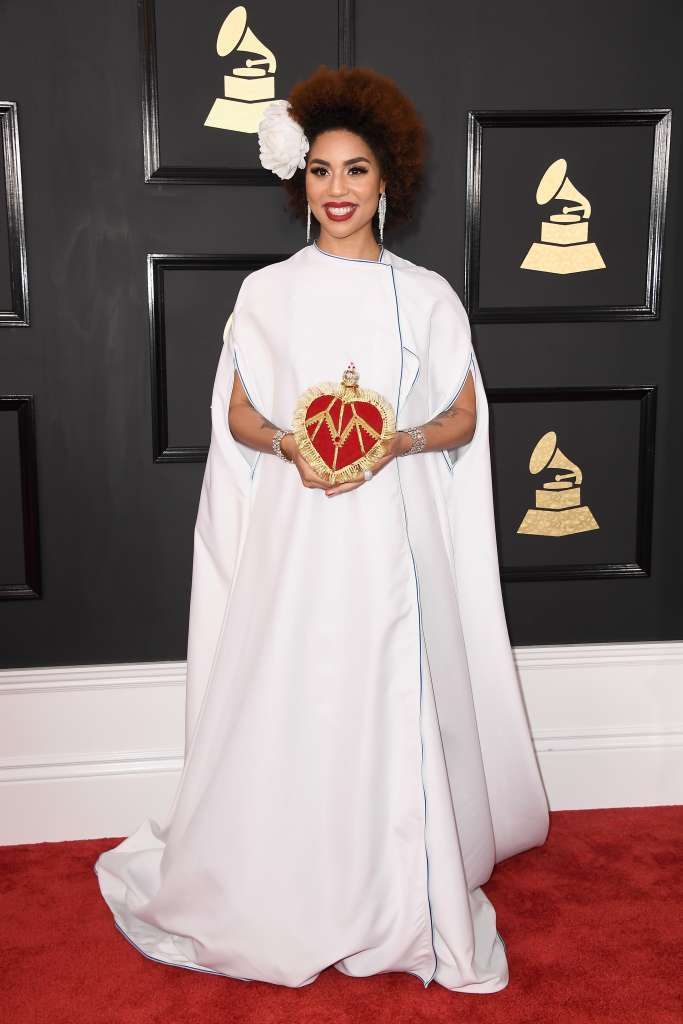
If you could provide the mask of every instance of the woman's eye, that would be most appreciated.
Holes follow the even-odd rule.
[[[312,167],[312,173],[320,176],[319,172],[323,172],[327,173],[327,169],[322,167]],[[360,166],[355,166],[350,169],[353,173],[353,171],[357,171],[361,174],[367,173],[367,168],[359,167]]]

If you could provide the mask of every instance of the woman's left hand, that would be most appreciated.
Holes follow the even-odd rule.
[[[398,456],[412,444],[412,438],[405,431],[397,431],[381,442],[384,453],[372,466],[373,477],[393,459]],[[328,496],[333,496],[344,491],[352,490],[366,483],[361,472],[358,476],[339,484],[333,485],[323,492]]]

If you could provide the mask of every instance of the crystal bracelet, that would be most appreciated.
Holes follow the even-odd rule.
[[[294,460],[287,457],[285,453],[282,452],[280,444],[283,437],[287,434],[293,434],[294,431],[278,429],[272,439],[272,446],[274,454],[291,464]]]
[[[426,443],[426,439],[424,433],[420,427],[414,427],[412,428],[407,428],[406,432],[410,434],[412,438],[412,446],[406,451],[399,454],[402,456],[416,454],[422,451]]]

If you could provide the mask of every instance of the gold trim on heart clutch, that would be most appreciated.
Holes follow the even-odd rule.
[[[338,386],[329,381],[313,385],[300,395],[294,411],[292,423],[295,440],[302,455],[317,473],[332,484],[343,482],[356,477],[366,469],[370,469],[386,453],[382,442],[392,436],[395,431],[395,414],[391,403],[378,392],[358,386],[359,374],[353,363],[349,363]]]

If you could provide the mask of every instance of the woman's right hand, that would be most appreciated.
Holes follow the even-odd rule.
[[[295,463],[297,469],[300,475],[303,486],[310,488],[321,488],[325,489],[330,487],[329,481],[318,475],[302,455],[297,445],[293,434],[287,434],[280,440],[280,447],[282,452]]]

